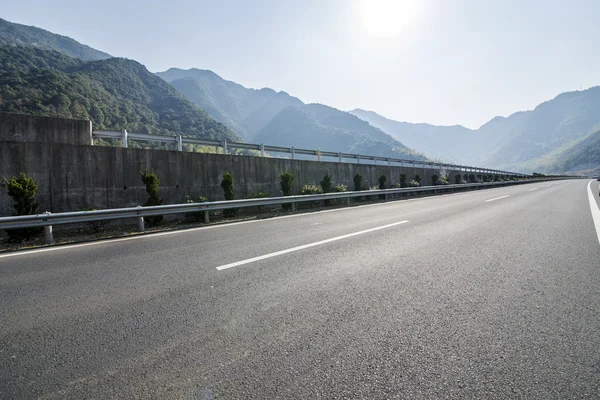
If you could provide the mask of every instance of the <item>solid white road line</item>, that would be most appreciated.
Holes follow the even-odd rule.
[[[246,264],[266,259],[301,250],[317,246],[352,237],[388,228],[409,222],[407,220],[398,222],[377,227],[340,236],[324,240],[303,245],[271,253],[224,265],[215,268],[218,270],[222,270]]]
[[[588,182],[588,195],[590,208],[597,235],[598,240],[600,245],[600,209],[597,203],[596,203],[594,194],[591,187],[593,181]]]
[[[501,196],[496,198],[485,200],[485,202],[490,202],[505,198],[509,197],[511,195],[504,195],[506,196]]]
[[[529,192],[537,190],[539,188],[534,188],[527,191],[529,191]]]

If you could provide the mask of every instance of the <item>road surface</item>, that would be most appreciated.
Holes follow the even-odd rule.
[[[154,398],[158,399],[393,398],[508,398],[551,399],[600,397],[600,242],[590,207],[598,206],[598,182],[591,182],[594,197],[590,203],[587,179],[523,185],[357,207],[60,248],[0,256],[0,399]]]

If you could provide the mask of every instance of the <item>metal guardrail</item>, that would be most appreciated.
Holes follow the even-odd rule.
[[[166,136],[141,133],[132,133],[124,131],[93,131],[93,138],[102,138],[117,139],[121,141],[123,147],[127,147],[128,140],[170,143],[177,144],[177,151],[183,151],[183,144],[191,144],[209,146],[223,149],[223,153],[227,155],[228,149],[256,150],[261,152],[263,158],[266,152],[285,153],[290,154],[293,160],[297,154],[315,156],[319,162],[322,157],[328,157],[337,158],[339,163],[349,159],[360,163],[361,160],[391,164],[400,164],[400,166],[412,166],[427,169],[448,169],[452,170],[485,174],[495,174],[517,176],[527,176],[524,174],[478,167],[434,162],[430,161],[409,160],[403,159],[336,152],[305,149],[297,149],[293,147],[286,147],[258,144],[231,142],[224,140],[214,140],[183,137],[182,135]]]
[[[142,207],[141,206],[124,208],[87,211],[52,213],[48,212],[34,215],[3,217],[0,218],[0,230],[39,227],[44,227],[46,243],[53,244],[52,226],[57,225],[129,218],[137,218],[139,231],[144,232],[144,217],[195,212],[204,212],[204,222],[209,223],[209,211],[258,206],[291,204],[294,211],[296,203],[337,199],[347,199],[349,205],[350,198],[382,195],[386,196],[401,193],[434,192],[440,190],[446,190],[494,187],[561,179],[562,178],[542,179],[481,183],[443,185],[419,187],[397,188],[373,190],[343,192],[309,195],[300,195],[277,197],[196,203],[191,203]]]

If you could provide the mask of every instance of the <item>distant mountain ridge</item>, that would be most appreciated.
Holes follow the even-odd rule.
[[[186,70],[172,68],[166,71],[157,73],[190,100],[249,141],[258,141],[271,144],[292,147],[317,148],[322,150],[358,153],[392,157],[423,160],[425,156],[409,148],[386,133],[351,114],[322,104],[305,104],[300,100],[284,92],[277,92],[269,88],[257,89],[248,89],[234,82],[228,81],[211,71],[195,69]]]
[[[113,56],[80,43],[69,37],[55,34],[40,28],[10,22],[0,18],[0,45],[8,45],[33,47],[45,50],[52,50],[60,52],[68,56],[86,61],[93,61],[107,59]]]
[[[474,131],[461,126],[441,127],[425,124],[413,124],[391,120],[371,111],[356,109],[350,112],[391,135],[411,147],[425,152],[432,157],[464,164],[483,165],[493,168],[531,172],[541,169],[558,173],[556,165],[569,165],[563,158],[571,154],[566,150],[581,139],[600,129],[600,86],[581,91],[568,92],[560,94],[553,99],[540,104],[534,110],[517,112],[507,117],[496,117]],[[559,164],[554,164],[553,157],[560,154],[562,158],[555,161]]]

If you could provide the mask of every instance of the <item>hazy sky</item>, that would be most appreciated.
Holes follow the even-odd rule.
[[[154,72],[173,67],[210,69],[225,78],[253,88],[267,87],[288,92],[306,102],[318,102],[346,110],[357,108],[373,110],[392,119],[439,124],[459,124],[475,128],[497,115],[506,116],[515,111],[530,109],[562,92],[600,85],[600,0],[263,0],[191,0],[147,1],[107,0],[92,2],[77,0],[20,0],[3,2],[0,16],[11,21],[36,26],[65,35],[108,53],[137,60]]]

